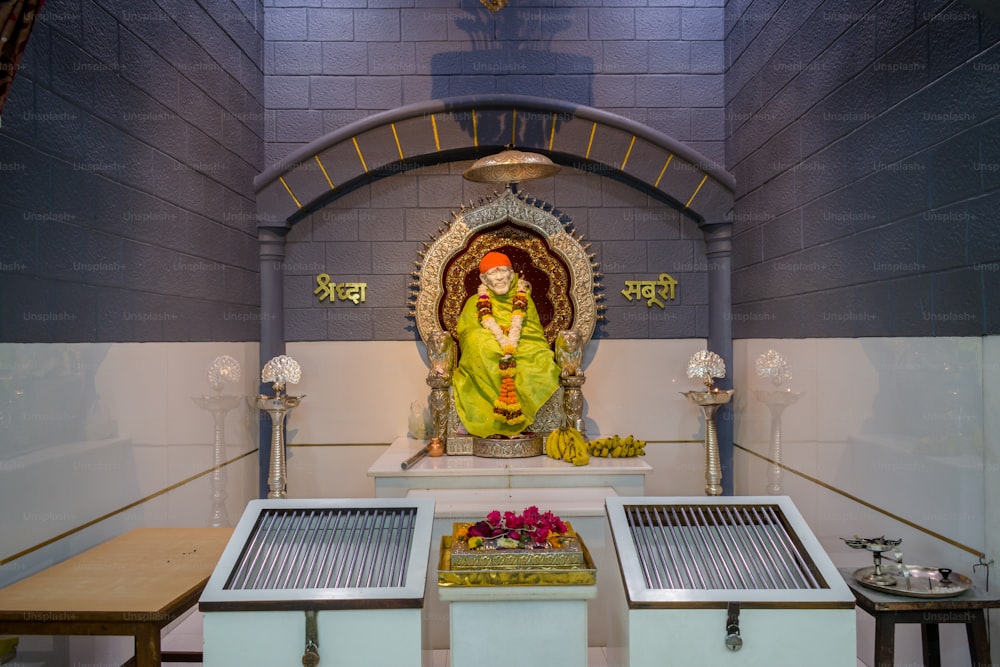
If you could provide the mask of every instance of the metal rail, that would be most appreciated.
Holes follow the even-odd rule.
[[[417,510],[413,508],[372,509],[368,508],[314,508],[310,509],[278,509],[262,511],[251,535],[224,588],[228,590],[292,590],[316,588],[367,588],[400,587],[405,585],[406,561],[412,544]]]
[[[813,572],[815,566],[788,530],[780,507],[773,505],[630,505],[623,507],[647,588],[665,590],[683,589],[790,590],[822,588]]]

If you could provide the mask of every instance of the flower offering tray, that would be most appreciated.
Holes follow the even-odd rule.
[[[473,523],[455,523],[449,552],[451,569],[502,570],[584,566],[586,562],[583,543],[570,524],[566,521],[567,530],[559,540],[561,547],[555,547],[551,545],[544,548],[526,548],[508,549],[491,547],[490,540],[486,540],[486,546],[471,550],[466,542],[456,537],[462,529],[467,529]]]
[[[854,573],[855,580],[867,587],[884,593],[909,597],[928,598],[945,598],[960,595],[970,588],[972,584],[971,580],[964,575],[946,570],[947,577],[937,568],[906,565],[896,572],[886,575],[892,583],[884,584],[882,579],[875,579],[875,567],[871,566],[858,569]]]
[[[442,536],[438,574],[438,585],[444,587],[523,586],[583,586],[596,584],[596,567],[582,539],[574,533],[572,538],[564,538],[564,543],[572,540],[582,556],[582,563],[567,565],[539,564],[537,560],[533,563],[517,566],[499,567],[484,560],[479,567],[455,567],[453,563],[453,537],[449,535]]]

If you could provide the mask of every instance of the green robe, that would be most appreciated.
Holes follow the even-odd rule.
[[[512,425],[497,419],[493,411],[495,401],[499,395],[501,377],[498,368],[501,351],[500,346],[491,332],[479,323],[476,305],[479,295],[474,295],[467,300],[459,317],[456,328],[460,353],[459,363],[453,377],[454,394],[458,416],[469,433],[481,437],[496,435],[513,436],[529,429],[539,408],[550,398],[559,386],[559,369],[549,346],[534,303],[529,292],[528,304],[516,355],[517,371],[515,377],[515,385],[525,419],[523,423]],[[512,318],[512,303],[517,287],[516,275],[506,295],[500,296],[491,293],[494,319],[503,327],[509,326]]]

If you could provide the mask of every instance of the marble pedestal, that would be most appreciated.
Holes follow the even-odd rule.
[[[597,585],[583,586],[521,586],[439,587],[439,597],[450,605],[450,667],[508,667],[513,664],[523,667],[588,667],[587,601],[596,596]]]

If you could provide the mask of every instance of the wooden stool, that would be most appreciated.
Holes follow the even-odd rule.
[[[876,667],[892,667],[894,663],[894,633],[896,623],[917,623],[921,625],[923,663],[925,667],[941,667],[939,623],[962,623],[966,625],[971,661],[974,667],[991,665],[990,648],[984,609],[1000,607],[1000,599],[994,594],[987,593],[974,586],[960,595],[946,598],[920,598],[892,595],[868,588],[856,581],[853,575],[857,568],[841,568],[840,571],[855,597],[858,606],[873,616],[875,623],[875,643],[874,654]]]

